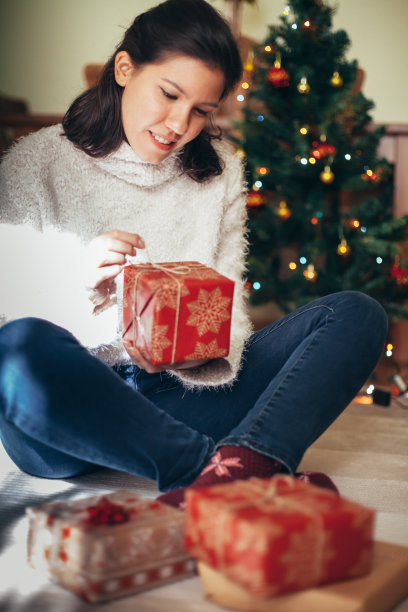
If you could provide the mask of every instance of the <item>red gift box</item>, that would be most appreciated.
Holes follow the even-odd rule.
[[[135,494],[130,491],[122,490],[109,494],[65,502],[54,502],[35,507],[28,507],[26,511],[29,519],[28,552],[28,561],[35,569],[43,569],[60,584],[90,602],[106,601],[194,575],[196,562],[184,551],[184,513],[161,503]]]
[[[152,364],[171,364],[189,361],[225,357],[229,354],[230,329],[234,282],[214,270],[196,262],[171,262],[166,263],[125,266],[124,272],[123,323],[123,339],[129,340]]]
[[[279,475],[272,478],[237,481],[227,484],[188,490],[186,497],[187,505],[185,546],[191,555],[241,586],[258,598],[267,598],[365,574],[371,570],[373,550],[374,511],[346,500],[329,491],[299,481],[291,476]]]

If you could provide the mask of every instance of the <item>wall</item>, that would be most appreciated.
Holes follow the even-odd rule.
[[[58,0],[0,0],[0,93],[28,100],[33,112],[64,112],[72,99],[84,88],[83,67],[86,63],[102,63],[107,60],[135,15],[155,4],[156,0]],[[366,72],[366,80],[363,88],[365,95],[377,104],[372,116],[376,122],[397,123],[408,123],[408,80],[405,75],[405,65],[408,54],[408,38],[406,31],[408,20],[408,0],[337,0],[338,9],[333,21],[335,29],[345,28],[353,42],[347,59],[357,59]],[[244,5],[242,30],[245,35],[261,40],[266,36],[268,23],[276,23],[285,5],[284,0],[259,0],[256,6]],[[214,0],[213,5],[223,11],[226,5],[224,0]]]

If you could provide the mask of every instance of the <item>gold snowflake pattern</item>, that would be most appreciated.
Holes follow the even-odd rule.
[[[191,273],[191,277],[192,277],[200,279],[213,279],[217,280],[220,276],[218,272],[214,271],[213,269],[202,266],[192,269]]]
[[[227,352],[226,348],[219,348],[216,338],[208,344],[197,342],[193,353],[185,356],[185,360],[188,361],[200,359],[212,359],[226,356]]]
[[[179,306],[181,298],[186,296],[190,293],[184,282],[170,278],[165,279],[161,279],[160,282],[155,283],[154,298],[155,310],[158,311],[166,306],[173,309],[177,309]]]
[[[161,362],[163,358],[162,354],[165,349],[169,347],[172,343],[167,337],[168,325],[157,325],[154,329],[152,340],[151,353],[152,351],[152,357],[155,362]]]
[[[300,588],[306,588],[318,583],[321,577],[321,571],[335,555],[335,551],[329,546],[326,538],[326,534],[321,532],[322,527],[315,524],[309,524],[304,531],[292,533],[289,539],[289,544],[287,552],[280,557],[280,563],[286,568],[285,579],[285,585],[294,585]]]
[[[198,335],[201,336],[210,331],[218,333],[222,322],[226,321],[230,319],[230,313],[228,309],[231,302],[231,298],[223,297],[220,287],[216,287],[213,291],[209,292],[204,289],[199,290],[198,299],[186,305],[192,314],[188,317],[187,324],[196,327]]]

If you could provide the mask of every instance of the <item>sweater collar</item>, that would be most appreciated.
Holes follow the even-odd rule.
[[[154,164],[141,160],[127,142],[123,142],[117,150],[103,158],[93,158],[94,163],[104,171],[128,183],[143,187],[156,187],[173,179],[181,174],[182,170],[176,152],[158,164]]]

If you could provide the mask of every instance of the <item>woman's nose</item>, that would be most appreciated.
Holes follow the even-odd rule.
[[[181,109],[175,110],[167,117],[166,126],[176,134],[180,136],[186,133],[188,129],[189,125],[189,117],[190,115],[189,111]]]

